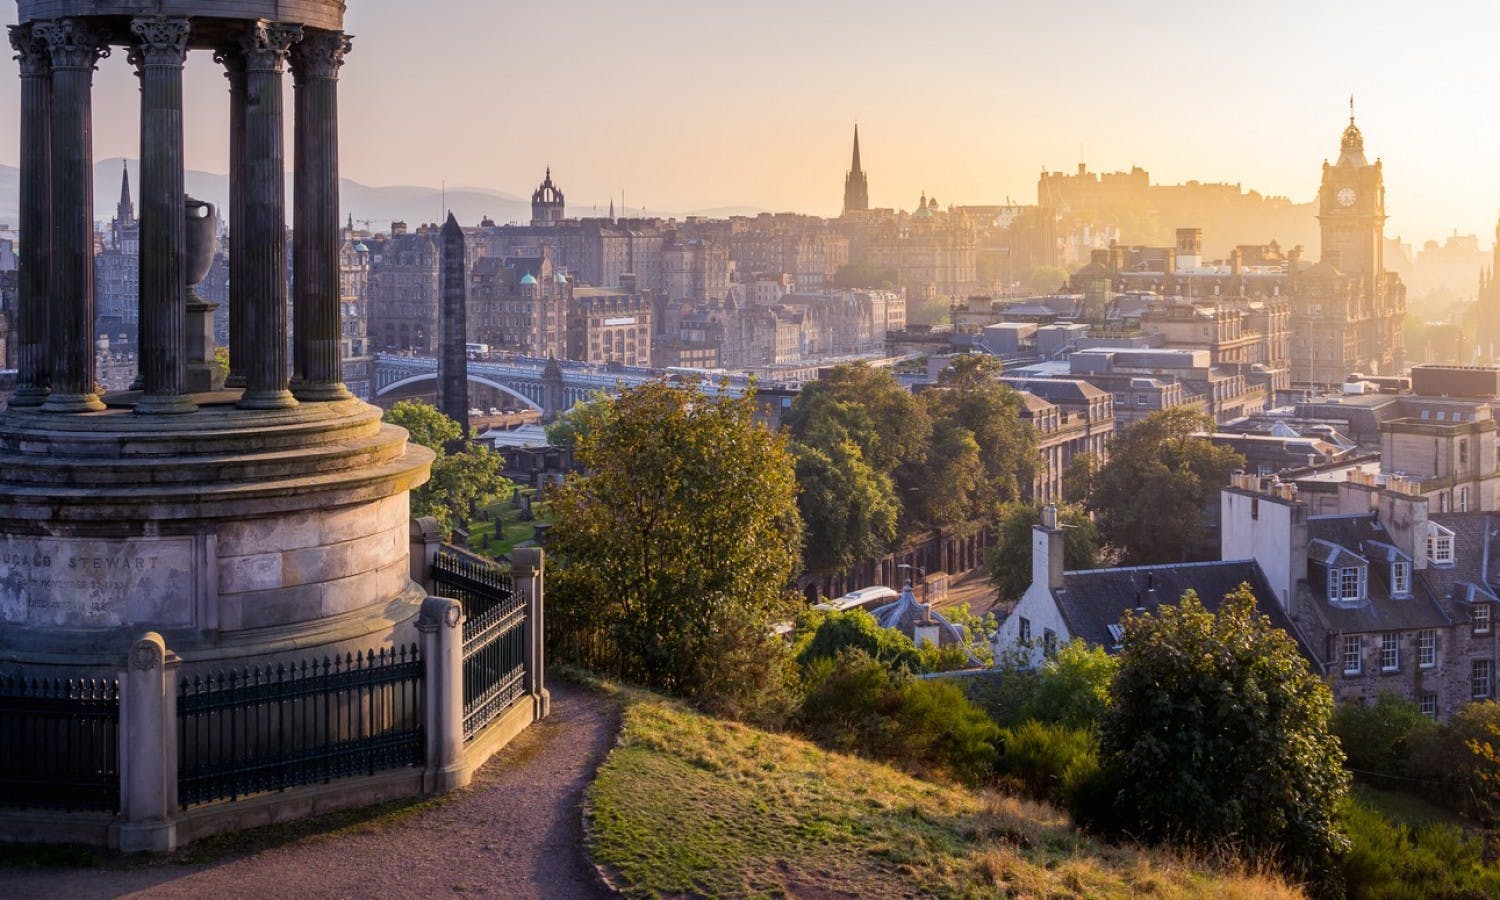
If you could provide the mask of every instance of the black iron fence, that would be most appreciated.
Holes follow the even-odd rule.
[[[119,759],[119,686],[115,678],[41,679],[0,674],[0,803],[13,806],[115,812],[119,810],[120,788]]]
[[[179,804],[186,806],[391,769],[424,764],[423,697],[423,663],[415,645],[284,665],[259,667],[182,679],[178,696]]]
[[[436,595],[458,600],[467,620],[475,620],[498,605],[504,605],[516,595],[511,576],[501,565],[491,560],[451,547],[446,546],[435,555],[432,573]]]
[[[496,563],[452,549],[438,552],[432,568],[436,594],[459,600],[464,609],[463,648],[464,739],[469,740],[485,726],[506,711],[527,692],[529,679],[527,651],[528,625],[528,602],[514,590],[510,575]]]

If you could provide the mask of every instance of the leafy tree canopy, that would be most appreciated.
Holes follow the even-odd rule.
[[[1001,600],[1018,600],[1030,585],[1032,574],[1032,530],[1041,520],[1041,508],[1037,503],[1009,503],[1000,509],[994,532],[995,545],[987,557],[991,579]],[[1098,529],[1082,507],[1073,505],[1058,506],[1059,524],[1064,528],[1064,564],[1068,570],[1094,568],[1101,564],[1103,553]]]
[[[405,428],[412,441],[436,452],[443,452],[447,444],[460,438],[462,433],[459,424],[430,404],[417,400],[402,400],[392,406],[383,416],[384,421]]]
[[[396,403],[384,416],[385,421],[405,428],[414,442],[430,449],[436,454],[429,480],[411,492],[411,514],[415,517],[429,516],[435,519],[444,533],[450,536],[455,529],[467,526],[478,507],[494,502],[511,489],[511,483],[501,475],[504,465],[503,457],[492,449],[480,444],[467,444],[452,453],[445,449],[461,438],[460,425],[432,406],[421,401],[407,400]]]
[[[1205,414],[1181,406],[1156,412],[1121,431],[1110,443],[1109,460],[1097,471],[1086,507],[1095,513],[1104,539],[1121,550],[1131,565],[1182,560],[1201,544],[1206,533],[1205,507],[1227,483],[1231,472],[1244,466],[1244,458],[1232,449],[1216,445],[1201,434],[1213,431],[1213,420]]]
[[[979,469],[977,480],[965,494],[963,513],[968,520],[991,517],[1002,503],[1019,500],[1032,481],[1038,461],[1035,433],[1021,416],[1023,408],[1021,397],[1015,390],[997,380],[1002,368],[997,358],[979,354],[956,356],[939,378],[938,387],[923,392],[921,397],[934,423],[934,445],[932,475],[938,477],[924,487],[931,493],[942,487],[951,490],[960,487],[964,479],[955,477],[950,461],[944,459],[937,446],[940,441],[948,444],[947,450],[960,450],[964,442],[961,432],[967,432],[977,450]],[[958,520],[943,518],[930,524],[953,524]]]
[[[817,380],[805,385],[794,401],[785,421],[794,439],[812,446],[825,447],[833,441],[852,440],[860,449],[863,459],[876,471],[899,480],[905,477],[905,470],[925,462],[931,422],[920,402],[889,371],[862,362],[834,367]]]
[[[554,446],[576,448],[580,435],[590,432],[601,425],[604,417],[612,413],[614,406],[602,401],[609,399],[605,394],[597,393],[587,402],[579,402],[546,426],[545,431],[548,442]]]
[[[594,628],[608,645],[616,676],[715,705],[741,702],[761,691],[765,661],[780,656],[770,634],[772,623],[786,612],[789,582],[798,565],[801,536],[793,462],[783,438],[754,422],[754,397],[706,399],[696,391],[653,382],[606,400],[595,427],[580,435],[576,454],[588,473],[571,479],[552,496],[552,510],[558,520],[550,536],[561,567],[549,590],[549,617],[565,628]]]
[[[1212,613],[1189,591],[1177,606],[1161,606],[1155,614],[1125,614],[1123,648],[1101,723],[1101,762],[1116,777],[1113,808],[1119,826],[1138,837],[1237,849],[1252,858],[1269,857],[1290,873],[1322,880],[1336,878],[1337,860],[1349,844],[1337,825],[1337,810],[1348,783],[1338,742],[1328,728],[1334,705],[1329,687],[1311,673],[1291,637],[1257,613],[1249,586],[1243,585]]]
[[[859,446],[851,440],[828,441],[822,448],[794,442],[791,446],[800,491],[798,505],[806,530],[805,558],[808,569],[814,572],[834,572],[848,567],[860,560],[883,552],[896,537],[899,508],[890,477],[873,469],[864,461]]]

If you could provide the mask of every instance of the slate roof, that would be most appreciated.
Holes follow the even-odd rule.
[[[1087,382],[1074,379],[1006,377],[1002,376],[1001,380],[1018,390],[1027,391],[1055,404],[1085,405],[1091,400],[1108,396],[1108,393]]]
[[[1206,609],[1216,611],[1224,596],[1238,589],[1241,584],[1248,584],[1257,599],[1257,609],[1268,617],[1273,625],[1292,635],[1306,657],[1319,665],[1319,656],[1313,653],[1294,625],[1283,613],[1266,578],[1253,560],[1243,560],[1083,570],[1064,573],[1064,588],[1052,591],[1053,597],[1070,633],[1112,652],[1118,643],[1109,626],[1119,623],[1125,612],[1138,607],[1153,611],[1162,604],[1176,604],[1187,590],[1194,590]]]
[[[919,602],[914,596],[911,584],[907,582],[898,598],[873,610],[871,614],[882,627],[900,631],[908,637],[915,639],[915,629],[920,626],[939,626],[939,646],[955,644],[966,646],[965,638],[962,630],[933,609],[930,604]],[[970,652],[970,663],[981,666],[981,661]]]
[[[1389,564],[1397,558],[1409,559],[1405,553],[1391,543],[1392,537],[1372,514],[1309,517],[1309,561],[1338,566],[1369,564],[1364,602],[1328,601],[1327,580],[1310,572],[1300,588],[1303,609],[1309,609],[1330,632],[1363,633],[1445,627],[1467,618],[1466,612],[1456,620],[1441,598],[1452,590],[1452,582],[1473,576],[1465,566],[1432,567],[1414,573],[1411,597],[1391,597]],[[1455,548],[1457,560],[1480,558],[1477,541],[1465,549],[1455,535]]]

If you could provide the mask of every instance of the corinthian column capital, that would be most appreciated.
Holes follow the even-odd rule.
[[[148,67],[181,67],[186,61],[188,39],[191,32],[189,19],[180,17],[151,16],[131,19],[130,29],[137,39],[128,52],[128,59],[139,73]]]
[[[107,37],[104,33],[74,19],[61,19],[37,23],[33,26],[34,32],[46,45],[50,54],[50,63],[53,69],[75,69],[94,70],[99,60],[109,55]]]
[[[281,73],[292,46],[303,38],[303,28],[300,24],[275,23],[260,19],[245,29],[239,36],[239,45],[243,55],[247,71]]]
[[[10,45],[17,52],[14,58],[20,63],[20,73],[23,77],[45,75],[50,71],[51,59],[46,42],[36,33],[30,24],[7,26]]]
[[[300,42],[290,50],[291,65],[294,77],[299,81],[310,78],[336,79],[345,56],[352,49],[352,37],[342,32],[318,30],[308,30]]]

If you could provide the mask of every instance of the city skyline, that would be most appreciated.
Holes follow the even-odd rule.
[[[653,0],[627,8],[580,1],[514,10],[461,0],[436,0],[419,8],[382,0],[353,0],[347,16],[355,41],[342,98],[343,176],[370,185],[476,186],[525,196],[549,164],[577,214],[623,199],[628,208],[677,213],[738,207],[837,215],[852,128],[859,123],[872,206],[911,209],[920,193],[946,203],[1034,202],[1039,171],[1147,169],[1156,183],[1227,182],[1305,203],[1315,196],[1322,159],[1335,157],[1351,91],[1371,155],[1385,160],[1390,206],[1387,234],[1419,245],[1457,230],[1489,240],[1500,204],[1500,179],[1485,151],[1500,140],[1500,125],[1481,115],[1484,21],[1500,21],[1500,11],[1454,2],[1417,18],[1390,3],[1361,6],[1360,14],[1271,3],[1256,17],[1227,18],[1196,5],[1160,1],[1143,10],[1082,0],[1061,9],[1014,3],[939,2],[916,14],[895,5],[831,2],[810,10],[774,0],[754,12],[690,9],[674,0]],[[226,171],[227,95],[207,53],[193,53],[189,62],[187,164],[206,171]],[[96,74],[95,157],[136,156],[135,81],[119,53]],[[18,83],[0,86],[0,117],[17,120]],[[0,163],[16,164],[14,141],[0,146]],[[0,22],[15,22],[15,5],[3,5]]]

